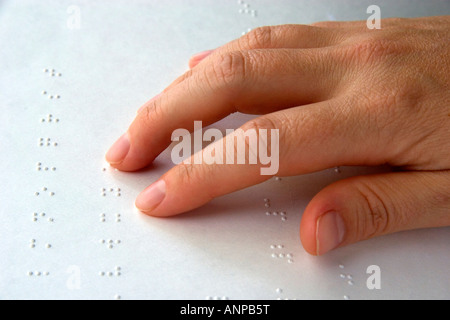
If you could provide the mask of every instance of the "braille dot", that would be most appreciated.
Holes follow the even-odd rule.
[[[334,170],[336,173],[340,173],[341,172],[340,167],[335,167]]]
[[[350,275],[347,275],[347,279],[351,280],[354,278]]]
[[[31,272],[30,270],[27,274],[28,276],[32,276],[33,274],[32,270]]]
[[[50,168],[46,167],[44,169],[45,171],[49,171],[47,170]]]
[[[282,253],[280,253],[279,256],[279,258],[284,258],[284,254]]]
[[[269,202],[268,204],[267,202],[265,205],[266,208],[269,208],[270,206]]]
[[[281,181],[281,178],[279,177],[275,177],[275,180],[280,181]]]
[[[45,213],[41,213],[41,215],[43,218],[46,214]]]
[[[58,73],[58,76],[61,77],[63,75],[60,73]]]
[[[290,253],[286,255],[287,258],[291,258],[294,256]]]
[[[40,273],[39,271],[35,273],[37,276],[41,276],[41,271]]]
[[[48,276],[49,274],[48,270],[47,272],[44,273],[45,276]]]
[[[340,274],[340,278],[343,279],[347,278],[346,277],[344,274]]]
[[[121,296],[119,295],[115,295],[114,298],[116,300],[121,300]]]
[[[54,192],[50,192],[49,194],[50,196],[54,196],[56,194]]]
[[[106,171],[106,168],[102,168],[102,171]]]
[[[271,213],[273,214],[271,215],[277,216],[278,214],[279,213],[275,211]]]
[[[35,196],[39,196],[39,192],[35,192]]]
[[[349,284],[347,285],[352,285],[355,283],[351,280],[350,279],[347,283]]]
[[[46,248],[48,249],[52,247],[51,244],[46,244]]]
[[[49,223],[50,222],[54,222],[54,219],[52,218],[48,218]]]
[[[120,244],[121,242],[121,240],[116,240],[115,242],[116,244]]]
[[[111,277],[113,276],[113,273],[112,272],[108,272],[108,276]]]
[[[113,245],[109,245],[108,248],[111,249],[113,248]]]
[[[47,69],[44,69],[43,72],[46,73],[50,70]]]
[[[112,192],[115,190],[112,188],[110,188],[109,191]]]
[[[281,217],[282,216],[285,216],[286,214],[286,212],[280,212]]]
[[[277,258],[277,256],[274,252],[271,256],[273,258]]]
[[[268,216],[270,216],[272,214],[269,212],[264,213]]]
[[[281,245],[277,245],[277,248],[282,249],[284,246],[280,244]]]
[[[276,293],[280,294],[284,291],[280,288],[278,288],[274,291],[276,291]]]
[[[271,245],[270,247],[271,249],[275,249],[277,247],[275,245]]]
[[[99,272],[99,276],[105,276],[105,273],[103,272]]]
[[[45,187],[42,188],[43,191],[47,191],[47,188]]]
[[[339,267],[340,269],[344,269],[344,265],[340,264]]]
[[[53,95],[51,95],[50,94],[49,99],[53,99]]]
[[[343,299],[344,297],[344,300],[350,300],[350,297],[346,295],[344,295]]]
[[[293,263],[293,260],[292,259],[288,259],[287,263],[288,262],[289,263]]]
[[[53,144],[55,147],[58,146],[58,143],[54,142],[54,144]]]
[[[282,217],[281,219],[283,222],[287,220],[287,218],[286,217]]]
[[[56,167],[52,167],[51,169],[52,171],[56,171]]]

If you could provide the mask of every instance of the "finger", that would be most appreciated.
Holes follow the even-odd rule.
[[[239,38],[232,41],[214,50],[204,51],[192,56],[189,62],[189,67],[193,68],[201,61],[212,53],[219,55],[229,52],[238,51],[244,51],[258,49],[300,48],[317,48],[334,45],[343,39],[343,34],[338,29],[322,28],[318,26],[294,24],[287,25],[267,26],[255,28]]]
[[[327,99],[332,96],[337,85],[345,82],[341,80],[344,70],[340,69],[327,52],[306,50],[302,51],[287,49],[282,50],[258,50],[225,54],[216,58],[215,62],[206,65],[202,71],[172,89],[151,100],[136,117],[126,134],[107,153],[106,158],[114,167],[126,171],[136,170],[149,164],[171,141],[171,134],[175,129],[184,128],[192,131],[194,120],[201,120],[207,125],[219,120],[233,112],[238,111],[249,113],[264,113],[279,109]]]
[[[165,216],[177,214],[199,207],[214,198],[264,181],[276,174],[282,176],[312,172],[339,165],[371,165],[384,163],[390,154],[377,140],[378,134],[362,122],[357,112],[348,114],[341,111],[345,104],[345,99],[336,99],[311,105],[284,110],[262,116],[247,123],[241,127],[242,132],[254,132],[258,138],[248,139],[247,144],[240,147],[234,140],[238,131],[210,145],[203,150],[202,156],[216,154],[223,164],[218,162],[197,164],[191,159],[190,164],[183,163],[172,168],[159,180],[141,193],[136,201],[136,206],[143,212],[157,216]],[[243,149],[246,153],[245,164],[232,164],[224,158],[232,149],[235,154]],[[271,161],[262,161],[261,152],[266,149]],[[251,162],[248,154],[257,155],[257,162]],[[260,139],[268,143],[259,143]],[[251,149],[248,147],[257,145]],[[277,134],[279,139],[277,144]]]
[[[438,172],[408,172],[381,174],[355,177],[339,181],[327,187],[314,197],[303,214],[300,230],[301,240],[306,251],[314,255],[321,255],[336,248],[381,235],[411,229],[450,226],[450,199],[448,191],[450,187],[450,171]]]

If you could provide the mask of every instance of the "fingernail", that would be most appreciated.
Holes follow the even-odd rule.
[[[126,156],[129,150],[130,146],[129,138],[128,133],[125,133],[113,144],[106,154],[106,159],[109,163],[114,164],[121,163]]]
[[[159,205],[164,198],[166,189],[165,182],[164,180],[159,180],[151,185],[140,194],[137,198],[135,204],[138,209],[144,212],[148,212],[154,209],[158,205]]]
[[[334,249],[341,244],[345,234],[345,227],[344,222],[340,215],[336,212],[329,212],[319,217],[316,223],[316,251],[317,255],[321,255],[325,253]]]
[[[194,64],[193,63],[197,64],[202,60],[208,56],[214,51],[212,50],[206,50],[193,55],[190,59],[190,65]]]
[[[162,95],[162,93],[160,93],[156,95],[148,101],[138,109],[137,114],[139,114],[148,104]]]

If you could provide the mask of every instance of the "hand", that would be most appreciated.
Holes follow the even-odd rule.
[[[190,61],[190,70],[176,80],[159,95],[143,105],[127,132],[115,143],[106,156],[111,165],[122,171],[133,171],[149,165],[170,143],[172,131],[179,128],[193,129],[194,120],[202,120],[204,127],[236,111],[262,115],[244,125],[243,129],[279,129],[280,165],[277,176],[299,175],[337,166],[352,165],[390,165],[397,168],[396,172],[355,177],[339,181],[325,188],[315,196],[304,212],[300,228],[301,240],[305,249],[312,254],[321,255],[335,248],[373,237],[402,230],[450,225],[450,16],[413,19],[388,19],[382,21],[382,30],[369,30],[364,22],[324,22],[311,25],[289,25],[258,28],[222,47],[196,55]],[[135,205],[145,213],[156,216],[175,215],[198,207],[219,196],[265,181],[271,176],[260,175],[260,165],[180,164],[170,170],[140,194]]]

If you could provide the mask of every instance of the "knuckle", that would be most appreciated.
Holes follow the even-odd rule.
[[[159,118],[160,120],[163,115],[163,109],[164,111],[163,104],[163,97],[161,97],[161,98],[150,101],[141,114],[143,115],[146,123],[151,123],[158,120]]]
[[[282,140],[281,133],[283,130],[279,129],[281,125],[277,119],[273,119],[267,116],[263,116],[252,120],[246,123],[241,127],[244,132],[254,132],[255,139],[257,140],[259,144],[261,134],[263,133],[262,140],[266,142],[265,146],[267,154],[272,154],[272,143],[269,143],[269,139],[272,139],[272,130],[278,130],[278,141]],[[249,141],[245,138],[245,145],[248,151],[249,150],[254,152],[258,152],[256,151],[253,145],[249,145]],[[258,147],[262,147],[261,145]]]
[[[355,62],[359,65],[364,64],[370,64],[379,63],[380,61],[384,61],[388,58],[401,53],[401,46],[399,41],[379,36],[364,35],[362,38],[354,39],[342,45],[340,50],[337,51],[345,60],[351,62],[349,63]]]
[[[271,47],[273,40],[273,28],[275,27],[269,26],[265,26],[263,27],[259,27],[252,30],[241,38],[241,41],[244,46],[251,49],[255,49],[266,48]]]
[[[273,129],[279,129],[279,124],[269,117],[266,116],[260,117],[249,121],[242,126],[243,131],[249,130],[253,130],[257,132],[258,133],[262,129],[270,130]]]
[[[369,183],[361,182],[356,186],[360,199],[358,212],[357,235],[358,239],[367,239],[372,237],[389,233],[403,224],[407,224],[401,213],[393,202],[388,194],[387,190],[389,190],[387,186],[377,186],[369,182]]]
[[[213,166],[208,165],[196,164],[193,163],[193,159],[191,156],[191,163],[182,162],[177,165],[173,169],[175,176],[175,181],[177,181],[177,184],[181,186],[194,186],[203,183],[208,184],[214,184],[216,181],[211,181],[214,177]],[[205,189],[202,196],[205,197],[206,201],[210,201],[217,196],[216,192],[218,192],[213,188],[209,189]]]
[[[173,168],[177,169],[176,170],[177,181],[181,184],[189,184],[194,181],[193,180],[196,174],[194,171],[194,165],[182,162]]]
[[[221,88],[237,89],[240,87],[239,85],[246,76],[247,71],[246,58],[242,52],[237,51],[237,52],[226,53],[218,57],[216,61],[214,61],[206,71],[207,72],[206,76],[211,85],[214,89]]]

